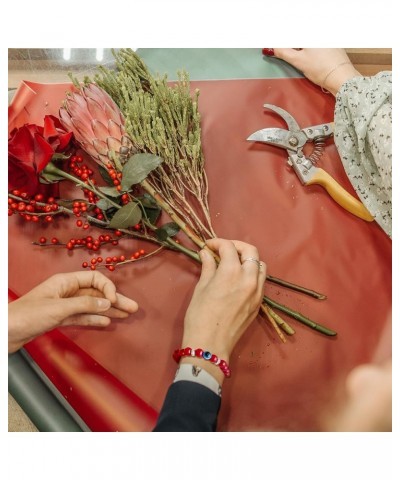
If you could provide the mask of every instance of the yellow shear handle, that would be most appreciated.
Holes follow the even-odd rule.
[[[369,222],[373,221],[374,219],[363,204],[351,195],[324,170],[320,168],[316,168],[315,174],[311,180],[305,184],[308,185],[317,184],[323,186],[334,200],[346,210],[360,218]]]

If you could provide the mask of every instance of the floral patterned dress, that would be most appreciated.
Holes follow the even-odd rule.
[[[391,237],[392,232],[392,72],[382,72],[373,77],[356,77],[344,83],[336,96],[335,117],[335,142],[342,160],[346,172],[354,188],[360,199],[384,231]]]

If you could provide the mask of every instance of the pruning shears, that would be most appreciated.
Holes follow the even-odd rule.
[[[363,204],[351,195],[335,180],[323,169],[315,166],[323,152],[325,144],[325,140],[333,135],[334,129],[334,123],[327,123],[308,127],[301,130],[295,119],[288,112],[281,108],[270,104],[264,104],[264,107],[273,111],[282,117],[288,126],[288,130],[279,128],[267,128],[259,130],[255,132],[246,139],[249,141],[254,141],[276,146],[286,149],[288,153],[288,163],[295,171],[302,184],[306,186],[316,184],[320,185],[325,188],[331,197],[346,210],[360,218],[367,221],[373,221],[374,219]],[[303,152],[303,146],[308,142],[312,142],[314,147],[313,152],[307,157]]]

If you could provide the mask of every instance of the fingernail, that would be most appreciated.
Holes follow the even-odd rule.
[[[274,53],[274,49],[270,48],[263,48],[262,50],[262,54],[268,56],[272,56],[276,55]]]
[[[106,310],[106,309],[110,308],[111,304],[109,300],[104,298],[97,298],[97,304],[99,309],[102,310]]]

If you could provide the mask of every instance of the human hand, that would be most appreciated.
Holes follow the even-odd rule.
[[[290,64],[299,70],[312,82],[328,90],[335,95],[344,82],[360,74],[352,64],[345,50],[343,49],[323,49],[319,48],[313,49],[278,49],[274,49],[274,56],[283,60]]]
[[[54,275],[17,300],[9,304],[9,320],[8,337],[9,353],[15,352],[25,344],[37,336],[57,327],[71,325],[105,327],[110,324],[110,318],[125,318],[138,310],[138,303],[116,292],[116,288],[113,282],[102,274],[96,271],[84,271]]]
[[[346,379],[345,384],[345,391],[346,395],[345,402],[339,406],[339,410],[335,413],[330,412],[326,419],[323,419],[325,430],[341,432],[348,431],[370,431],[392,431],[392,362],[391,358],[380,364],[363,364],[358,366],[351,370]]]
[[[260,269],[256,262],[250,261],[241,262],[247,258],[259,259],[258,251],[254,246],[238,241],[232,241],[220,239],[207,240],[207,246],[218,254],[221,260],[218,266],[211,253],[204,249],[200,252],[202,263],[202,272],[185,317],[182,347],[201,348],[214,354],[228,362],[231,353],[235,345],[244,332],[257,315],[262,300],[266,273],[266,264],[261,262]],[[206,370],[222,383],[224,376],[219,368],[207,361],[192,357],[183,357],[180,363],[195,363]]]

